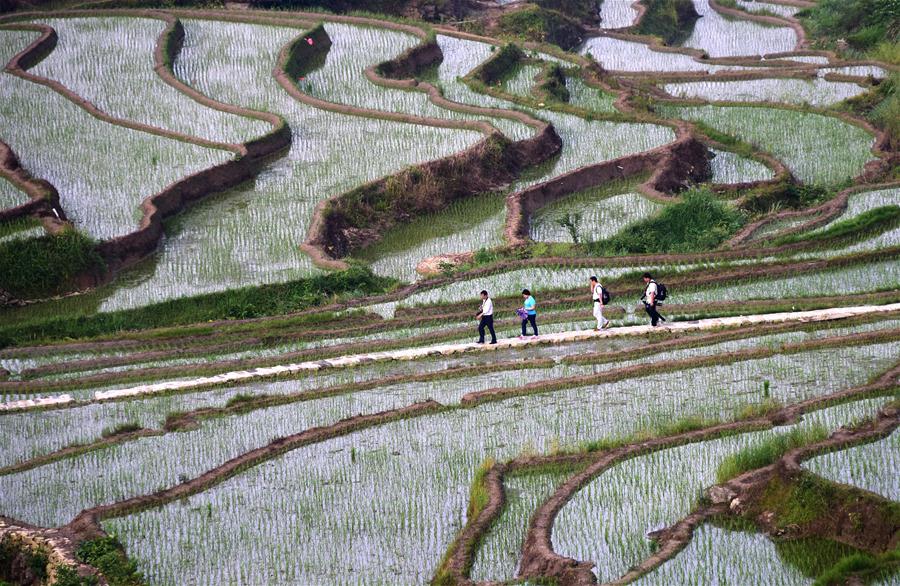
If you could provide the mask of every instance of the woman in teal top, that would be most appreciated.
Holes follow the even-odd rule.
[[[526,324],[530,323],[532,327],[534,336],[538,336],[538,329],[536,323],[536,302],[528,289],[523,289],[522,294],[524,299],[523,308],[526,314],[526,318],[521,320],[522,337],[526,337]]]

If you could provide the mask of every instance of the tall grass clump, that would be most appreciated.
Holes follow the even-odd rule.
[[[644,4],[647,8],[645,15],[637,29],[638,33],[660,37],[668,45],[676,45],[690,36],[695,22],[700,16],[695,9],[692,0],[644,0]]]
[[[0,326],[0,347],[42,339],[77,338],[107,334],[119,331],[182,325],[221,319],[242,319],[291,313],[343,298],[384,293],[397,284],[395,280],[373,274],[368,268],[354,265],[350,269],[278,284],[272,284],[176,299],[133,309],[84,316],[58,317],[28,321],[6,327]]]
[[[808,428],[799,428],[785,434],[776,435],[764,443],[748,447],[725,458],[717,469],[717,483],[723,483],[745,472],[768,466],[785,454],[789,450],[823,440],[828,436],[828,430],[822,425],[815,425]]]
[[[876,556],[862,552],[852,554],[843,558],[832,567],[821,574],[812,586],[837,586],[848,583],[851,576],[859,577],[865,583],[876,583],[900,572],[900,547]]]
[[[0,244],[0,290],[4,290],[15,297],[29,299],[45,297],[65,292],[72,289],[76,278],[86,275],[97,278],[105,271],[105,263],[95,248],[96,242],[87,236],[73,229],[66,229],[56,235],[48,235],[35,238],[8,241]]]
[[[664,208],[659,215],[632,224],[610,238],[587,244],[587,250],[593,254],[674,253],[708,250],[716,247],[738,230],[745,221],[743,214],[726,203],[718,200],[710,190],[696,189],[686,192],[682,201]]]

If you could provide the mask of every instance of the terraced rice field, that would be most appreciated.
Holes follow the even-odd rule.
[[[863,93],[892,67],[801,53],[788,68],[755,58],[797,49],[797,30],[747,18],[757,11],[793,18],[799,5],[736,0],[745,16],[726,16],[706,0],[692,0],[701,16],[678,48],[653,47],[631,31],[639,12],[630,0],[605,0],[599,7],[601,33],[569,53],[545,44],[525,44],[525,60],[499,65],[503,40],[407,20],[291,11],[188,9],[59,11],[0,21],[0,112],[0,139],[13,151],[0,164],[0,272],[0,582],[37,584],[21,568],[52,573],[46,585],[291,584],[807,584],[862,555],[878,560],[897,532],[900,353],[900,274],[895,151],[844,102]],[[32,298],[6,286],[23,270],[42,284],[56,268],[40,251],[78,230],[104,261],[95,274],[66,275],[77,286]],[[650,271],[668,287],[661,328],[646,325],[643,272]],[[474,345],[481,289],[490,291],[499,345]],[[518,339],[523,287],[534,292],[540,336]],[[547,63],[562,64],[568,98],[533,91]],[[588,278],[593,274],[613,296],[603,311],[613,327],[597,332]],[[66,565],[105,580],[64,582]],[[619,242],[635,230],[652,233],[657,242]],[[217,179],[215,190],[186,178],[199,171]],[[889,567],[870,576],[872,584],[897,581]],[[859,77],[858,83],[823,79],[829,71]],[[13,59],[43,34],[47,45]],[[615,240],[617,255],[601,256],[598,246]],[[112,548],[98,561],[90,548]]]

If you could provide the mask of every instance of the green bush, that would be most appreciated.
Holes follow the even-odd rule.
[[[498,22],[499,31],[503,34],[517,37],[528,41],[553,43],[565,50],[571,50],[580,45],[583,39],[584,29],[578,21],[560,12],[545,9],[538,6],[528,6],[522,9],[502,15]]]
[[[551,97],[562,102],[569,102],[570,98],[570,93],[566,85],[566,77],[563,68],[557,63],[553,63],[548,66],[543,80],[538,89],[545,92]]]
[[[96,242],[73,229],[67,229],[56,235],[49,235],[0,243],[0,290],[4,290],[16,297],[28,299],[46,297],[65,292],[71,289],[73,279],[80,275],[89,274],[96,276],[101,275],[105,269],[105,263],[95,249]]]
[[[900,3],[896,0],[820,0],[816,5],[799,13],[807,29],[815,36],[830,41],[844,38],[854,49],[865,50],[874,47],[884,40],[896,40],[900,29]]]
[[[97,568],[103,575],[111,586],[141,586],[143,582],[143,577],[137,570],[136,564],[127,558],[124,549],[115,537],[102,537],[80,543],[76,551],[76,556],[79,561]]]
[[[683,201],[664,208],[659,215],[632,224],[610,238],[584,245],[591,254],[609,255],[639,253],[676,253],[708,250],[716,247],[737,231],[744,222],[744,217],[738,210],[719,200],[709,190],[691,190],[684,195]]]
[[[651,35],[659,37],[668,45],[675,45],[689,37],[693,29],[694,24],[699,17],[694,7],[692,0],[643,0],[647,10],[636,31],[641,34]]]
[[[95,576],[81,576],[72,568],[68,566],[61,566],[56,569],[56,578],[53,586],[96,586],[99,582]]]
[[[487,84],[493,84],[503,79],[524,56],[524,54],[520,48],[514,44],[509,43],[503,46],[500,50],[495,52],[488,61],[484,63],[476,70],[475,74],[478,79]]]

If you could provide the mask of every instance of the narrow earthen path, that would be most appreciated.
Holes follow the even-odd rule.
[[[619,327],[601,331],[569,331],[535,337],[502,339],[495,345],[480,345],[476,343],[443,344],[409,349],[341,356],[333,358],[223,373],[219,375],[94,392],[93,400],[98,402],[159,393],[196,389],[225,384],[230,384],[324,369],[349,367],[376,362],[415,360],[441,355],[452,355],[469,352],[526,347],[541,344],[562,344],[597,339],[644,335],[658,330],[648,325]],[[790,322],[815,322],[837,320],[864,315],[885,314],[900,310],[900,303],[878,306],[863,306],[718,318],[669,323],[659,327],[660,331],[685,332],[754,325]],[[29,399],[0,404],[0,411],[32,409],[75,402],[68,394],[54,397]]]

